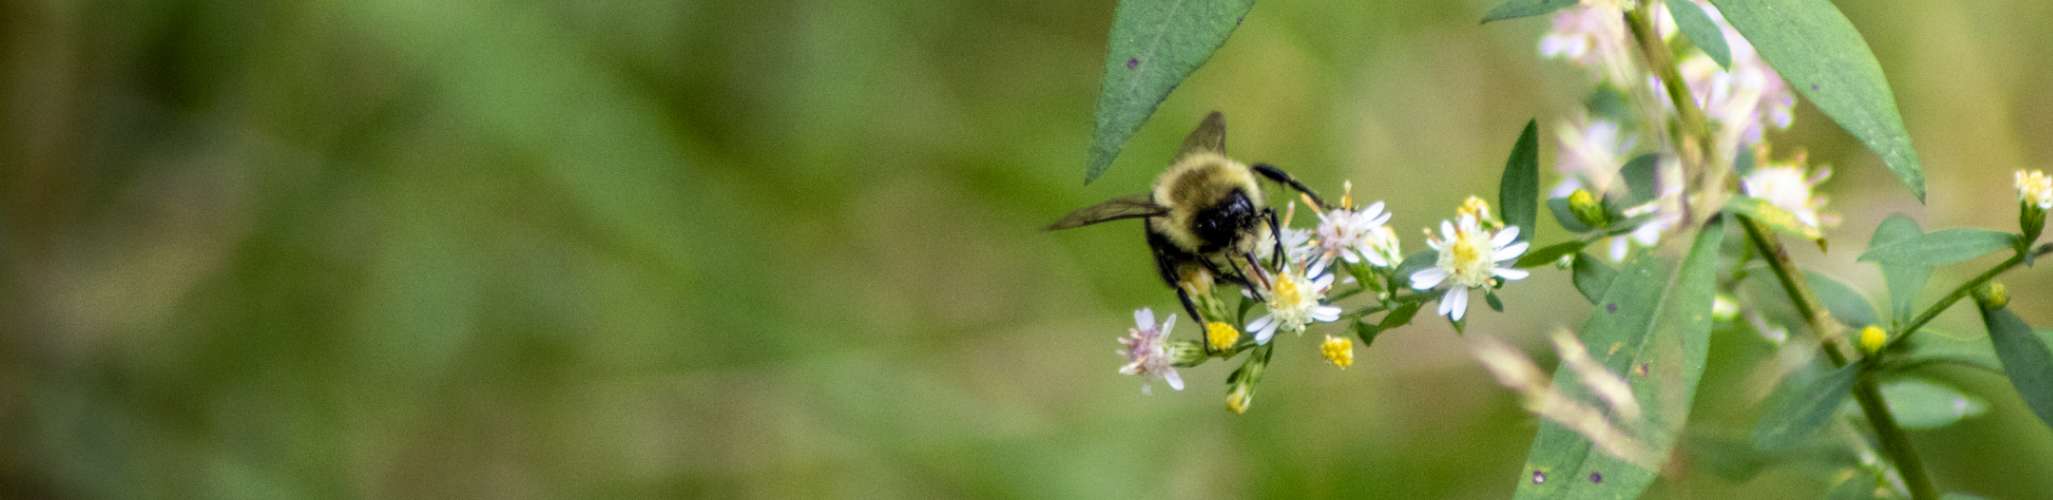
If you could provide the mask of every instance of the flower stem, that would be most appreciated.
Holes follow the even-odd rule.
[[[1839,327],[1827,310],[1823,308],[1780,242],[1759,222],[1743,216],[1740,220],[1750,239],[1770,266],[1778,280],[1818,338],[1819,347],[1836,367],[1847,365],[1847,357],[1839,351],[1836,343]],[[1864,376],[1855,383],[1853,394],[1865,417],[1875,431],[1883,452],[1889,456],[1904,480],[1913,499],[1921,500],[1937,498],[1938,494],[1908,438],[1884,402],[1874,381]]]
[[[1963,298],[1971,294],[1972,290],[1985,284],[2022,263],[2027,259],[2026,254],[2017,254],[1994,266],[1972,279],[1961,284],[1948,294],[1927,308],[1899,330],[1897,338],[1891,341],[1891,345],[1901,341],[1915,333],[1939,314]],[[2031,251],[2035,258],[2053,252],[2053,244],[2042,245]]]
[[[1625,19],[1647,61],[1657,74],[1676,110],[1679,121],[1677,145],[1690,175],[1703,182],[1714,169],[1715,160],[1709,158],[1711,137],[1706,120],[1694,101],[1668,51],[1649,19],[1651,1],[1625,12]],[[1820,302],[1781,244],[1758,221],[1742,216],[1737,217],[1762,257],[1768,262],[1782,286],[1818,337],[1819,347],[1837,368],[1849,362],[1834,342],[1839,336],[1836,323]],[[1873,380],[1861,376],[1852,391],[1866,418],[1875,430],[1884,453],[1888,454],[1903,478],[1914,500],[1936,499],[1938,494],[1907,437],[1883,401]],[[1711,183],[1699,182],[1693,184],[1702,189],[1720,189],[1724,183],[1722,175],[1708,177]]]

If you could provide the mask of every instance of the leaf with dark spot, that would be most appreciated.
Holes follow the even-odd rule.
[[[1095,126],[1085,178],[1086,183],[1095,180],[1110,166],[1125,144],[1173,90],[1207,60],[1225,41],[1253,6],[1253,0],[1122,0],[1117,6],[1110,34],[1103,81],[1095,118]]]

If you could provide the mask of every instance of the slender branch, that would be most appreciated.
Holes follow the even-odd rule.
[[[1709,128],[1662,42],[1649,21],[1649,2],[1643,2],[1640,6],[1626,11],[1625,17],[1644,56],[1660,78],[1668,96],[1675,106],[1680,123],[1677,142],[1685,164],[1697,167],[1689,172],[1699,181],[1712,171]],[[1821,303],[1778,240],[1757,221],[1744,216],[1738,217],[1750,239],[1773,270],[1778,280],[1818,337],[1819,346],[1835,366],[1844,366],[1848,359],[1837,347],[1838,325]],[[1864,376],[1856,382],[1853,392],[1866,418],[1874,428],[1885,453],[1889,455],[1915,500],[1937,499],[1938,494],[1907,437],[1890,412],[1873,381]],[[1695,184],[1701,188],[1716,189],[1723,185],[1722,175],[1716,178],[1718,186],[1703,186],[1701,182]],[[1682,205],[1687,210],[1691,204],[1685,199]]]
[[[1750,239],[1769,264],[1778,280],[1819,338],[1819,349],[1825,352],[1835,367],[1847,364],[1846,356],[1839,351],[1837,344],[1839,326],[1818,300],[1778,240],[1760,223],[1744,216],[1740,218]],[[1854,385],[1853,394],[1867,420],[1875,431],[1884,453],[1890,456],[1914,500],[1937,499],[1938,493],[1908,438],[1883,400],[1875,382],[1863,375]]]
[[[2024,254],[2018,254],[1992,267],[1974,278],[1963,283],[1926,309],[1900,329],[1900,334],[1891,342],[1891,346],[1912,335],[1946,309],[1971,294],[1972,290],[1987,283],[2003,273],[2015,268],[2027,258]],[[2053,252],[2053,244],[2042,245],[2031,251],[2033,258]]]

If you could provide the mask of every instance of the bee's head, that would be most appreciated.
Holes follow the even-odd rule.
[[[1260,215],[1258,210],[1244,192],[1236,189],[1230,192],[1217,203],[1199,210],[1192,219],[1191,228],[1204,243],[1205,250],[1214,250],[1231,245],[1239,236],[1248,232],[1258,224]]]

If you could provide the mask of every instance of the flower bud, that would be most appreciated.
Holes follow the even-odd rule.
[[[2014,175],[2020,210],[2019,222],[2024,238],[2022,242],[2026,246],[2035,241],[2042,232],[2045,222],[2047,209],[2053,209],[2053,178],[2038,170],[2017,170]]]
[[[2008,300],[2007,288],[2001,282],[1990,282],[1973,290],[1973,294],[1975,299],[1983,309],[1992,310],[2000,309],[2007,306]]]
[[[1721,293],[1714,296],[1714,300],[1712,306],[1712,316],[1714,320],[1721,322],[1728,322],[1737,319],[1740,313],[1740,309],[1735,297],[1730,295]]]
[[[1232,324],[1216,321],[1205,324],[1205,342],[1213,350],[1222,351],[1231,349],[1240,338],[1241,334]]]
[[[1346,338],[1328,335],[1320,346],[1321,355],[1330,363],[1339,368],[1344,369],[1348,368],[1353,362],[1352,341]]]
[[[1185,341],[1174,341],[1166,343],[1164,347],[1166,356],[1174,366],[1184,367],[1195,366],[1201,363],[1208,357],[1202,345],[1195,341],[1183,340]]]
[[[1608,216],[1599,200],[1588,190],[1578,188],[1568,196],[1569,209],[1580,223],[1593,228],[1600,228],[1608,224]]]
[[[1858,344],[1862,352],[1869,356],[1873,356],[1886,346],[1888,338],[1887,332],[1876,325],[1868,325],[1859,332],[1858,339]]]
[[[1236,414],[1245,414],[1252,401],[1252,387],[1249,385],[1236,385],[1228,395],[1226,399],[1226,406],[1229,411]]]

